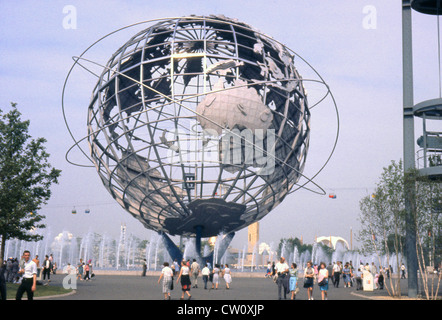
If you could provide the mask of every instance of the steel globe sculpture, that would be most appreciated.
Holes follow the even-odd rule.
[[[232,235],[237,231],[263,218],[289,194],[302,176],[308,150],[310,133],[310,114],[304,82],[295,65],[295,54],[279,42],[244,23],[221,16],[191,16],[160,20],[135,35],[117,50],[103,68],[92,94],[87,120],[90,157],[105,187],[119,204],[148,228],[161,233],[198,238],[216,236],[222,233]]]

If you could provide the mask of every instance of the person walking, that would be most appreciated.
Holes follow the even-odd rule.
[[[352,285],[350,284],[351,278],[351,271],[348,263],[346,263],[342,271],[343,278],[344,284],[344,289],[345,287],[349,287]]]
[[[328,298],[328,281],[329,275],[328,271],[324,262],[321,262],[319,267],[318,276],[318,284],[321,292],[321,296],[322,300],[327,300]]]
[[[402,262],[401,268],[400,266],[401,272],[401,279],[406,279],[405,273],[406,269],[404,264]]]
[[[191,272],[193,281],[193,288],[197,288],[198,286],[198,282],[197,284],[198,278],[198,276],[201,271],[200,268],[200,266],[196,260],[197,259],[193,259],[193,261],[190,267]]]
[[[26,292],[28,300],[33,300],[34,293],[36,289],[37,270],[37,266],[35,262],[30,259],[30,252],[26,250],[23,254],[24,261],[23,268],[19,272],[22,276],[22,281],[16,292],[16,300],[21,300],[24,293]]]
[[[297,292],[299,291],[298,286],[298,269],[296,263],[292,263],[291,267],[289,270],[289,276],[290,274],[289,283],[289,289],[291,293],[291,300],[295,300]]]
[[[223,277],[225,281],[226,285],[226,289],[229,290],[230,288],[230,283],[232,282],[231,271],[227,263],[223,271]]]
[[[90,268],[89,264],[85,264],[84,266],[84,270],[85,274],[83,280],[89,281],[90,277]]]
[[[340,279],[341,273],[341,268],[340,263],[338,260],[334,265],[332,274],[334,279],[333,284],[334,282],[334,287],[338,288],[339,286]]]
[[[182,263],[179,275],[177,279],[176,283],[181,280],[182,292],[181,300],[185,299],[184,298],[185,293],[187,294],[189,301],[191,298],[191,296],[189,292],[190,290],[191,285],[190,276],[190,269],[187,265],[185,261],[182,261]]]
[[[289,267],[287,263],[285,262],[285,258],[281,257],[279,262],[275,265],[275,268],[277,276],[277,281],[276,281],[278,288],[278,299],[281,300],[282,296],[281,292],[283,289],[283,295],[285,300],[286,298],[287,290],[288,285],[287,284],[289,275]]]
[[[220,268],[219,264],[215,264],[215,266],[212,272],[213,277],[212,282],[212,289],[213,289],[217,290],[219,286],[219,282]]]
[[[307,289],[308,299],[309,300],[313,300],[313,290],[314,274],[314,270],[312,266],[312,262],[308,260],[307,265],[307,266],[304,271],[304,283],[303,287]]]
[[[158,284],[160,283],[161,279],[163,279],[162,286],[162,292],[164,295],[164,299],[166,300],[170,300],[170,294],[172,289],[173,291],[173,272],[171,268],[170,269],[169,264],[168,262],[164,262],[163,264],[163,268],[161,272],[160,276],[158,280]]]
[[[84,263],[81,258],[77,268],[77,280],[80,279],[80,281],[83,281],[84,265]]]
[[[207,263],[204,268],[201,270],[203,271],[201,271],[204,284],[204,289],[207,289],[207,284],[209,280],[210,272],[210,268],[209,270]]]

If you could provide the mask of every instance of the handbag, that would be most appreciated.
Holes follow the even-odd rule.
[[[327,280],[325,278],[320,282],[318,282],[318,285],[321,286],[325,286],[327,284]]]
[[[304,288],[310,287],[313,283],[313,278],[305,278],[304,283]]]

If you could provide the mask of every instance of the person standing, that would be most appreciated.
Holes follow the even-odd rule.
[[[308,260],[307,265],[307,266],[304,271],[304,288],[307,288],[308,300],[313,300],[313,290],[314,274],[314,270],[312,266],[312,262]]]
[[[147,264],[146,259],[143,259],[142,262],[142,275],[140,276],[144,277],[146,276],[147,266]]]
[[[382,290],[384,286],[384,278],[382,266],[380,266],[379,277],[378,279],[379,289]]]
[[[200,266],[196,260],[197,259],[193,259],[193,261],[190,267],[193,280],[193,284],[194,282],[193,288],[197,288],[197,279],[199,274],[201,270],[200,271]]]
[[[174,272],[174,275],[178,274],[179,270],[180,272],[180,267],[177,261],[177,259],[175,259],[173,263],[173,264],[172,268]]]
[[[37,279],[39,279],[41,275],[40,262],[38,258],[38,255],[36,255],[34,259],[31,261],[34,261],[36,263],[37,267]]]
[[[7,294],[6,281],[5,276],[6,264],[3,263],[3,261],[0,261],[1,265],[0,266],[0,292],[1,300],[7,300]]]
[[[358,268],[355,275],[356,283],[356,290],[363,290],[363,283],[362,278],[363,280],[363,274],[361,270],[361,268]]]
[[[94,276],[93,269],[93,267],[92,261],[90,258],[88,261],[89,273],[89,277],[88,277],[90,281]]]
[[[16,283],[19,278],[18,273],[19,275],[20,265],[17,258],[15,258],[12,264],[12,281],[10,282]],[[24,260],[22,256],[22,260],[20,260],[24,265]]]
[[[285,258],[281,257],[279,262],[275,265],[275,268],[277,276],[277,280],[276,282],[278,286],[278,299],[280,300],[282,299],[281,290],[283,290],[284,295],[284,299],[286,299],[287,290],[288,288],[287,284],[289,275],[289,267],[287,263],[285,262]]]
[[[333,276],[332,275],[333,270],[333,266],[330,262],[329,265],[328,264],[327,269],[329,273],[329,283],[330,281],[334,284]]]
[[[327,292],[328,290],[328,279],[329,275],[328,271],[324,262],[321,262],[319,268],[320,268],[318,272],[318,284],[320,288],[322,300],[327,300],[328,298]]]
[[[377,268],[374,263],[373,261],[370,269],[370,270],[373,276],[374,278],[377,273]]]
[[[6,264],[6,282],[12,282],[12,264],[13,260],[11,256],[7,261]]]
[[[290,274],[289,282],[289,289],[291,293],[291,300],[295,300],[298,289],[298,271],[296,263],[292,263],[291,267],[289,270],[289,276]]]
[[[22,281],[16,292],[16,300],[21,300],[24,293],[26,291],[28,300],[33,300],[34,293],[36,289],[37,270],[37,266],[35,262],[30,259],[30,252],[26,250],[23,254],[24,262],[23,268],[18,272],[23,276]]]
[[[272,276],[271,275],[271,270],[272,266],[269,260],[268,262],[266,271],[265,278]]]
[[[170,269],[169,264],[168,262],[164,262],[163,264],[163,268],[161,272],[160,276],[158,280],[158,284],[160,283],[161,279],[163,279],[162,286],[162,292],[164,295],[164,299],[166,300],[170,300],[170,294],[173,287],[173,272],[171,268]]]
[[[190,276],[190,269],[187,265],[185,261],[182,261],[181,269],[178,277],[176,283],[181,279],[182,293],[181,300],[185,299],[184,298],[184,294],[186,293],[188,297],[189,301],[191,298],[191,296],[189,292],[190,290],[191,285]]]
[[[43,272],[42,270],[43,277],[43,281],[47,278],[49,283],[50,281],[50,272],[52,268],[51,262],[50,261],[48,255],[46,255],[43,264]]]

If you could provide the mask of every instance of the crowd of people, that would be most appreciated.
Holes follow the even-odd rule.
[[[349,288],[355,286],[357,290],[363,290],[363,279],[370,274],[373,279],[374,289],[383,290],[385,278],[389,278],[393,272],[392,266],[377,268],[373,261],[371,265],[360,263],[356,269],[350,261],[343,264],[341,260],[327,265],[322,262],[318,265],[308,261],[303,271],[303,283],[299,286],[300,272],[295,262],[288,266],[283,256],[277,263],[268,263],[265,277],[272,279],[278,286],[278,299],[287,299],[288,294],[293,301],[302,286],[306,291],[308,300],[313,300],[313,290],[316,283],[319,287],[322,300],[328,300],[329,283],[338,289],[342,280],[343,288]],[[209,288],[217,290],[222,281],[228,291],[232,282],[232,273],[228,264],[222,265],[216,263],[213,267],[208,260],[202,268],[195,258],[193,262],[189,260],[179,263],[175,260],[170,266],[168,262],[164,262],[158,282],[162,282],[162,291],[165,299],[169,300],[174,286],[180,283],[181,287],[181,299],[191,299],[191,288],[198,288],[198,278],[201,274],[205,291]],[[33,300],[33,293],[37,284],[49,284],[51,274],[56,274],[57,266],[52,255],[46,255],[44,260],[40,261],[38,256],[30,260],[30,251],[25,251],[20,259],[16,258],[10,258],[4,261],[0,269],[0,293],[2,299],[6,299],[6,283],[20,283],[15,299],[20,300],[26,291],[29,300]],[[86,263],[81,259],[76,266],[67,265],[63,273],[76,274],[76,279],[82,281],[89,281],[94,277],[91,259]],[[399,271],[401,279],[406,278],[406,267],[402,264]],[[144,267],[142,275],[147,275]]]
[[[22,276],[20,272],[24,264],[24,253],[20,259],[11,257],[4,261],[2,265],[2,272],[6,283],[21,283],[22,279]],[[36,265],[37,271],[37,281],[46,280],[49,282],[51,274],[56,274],[57,268],[57,264],[54,260],[52,254],[45,256],[45,259],[41,262],[37,254],[32,260]]]
[[[162,279],[162,292],[164,295],[164,299],[170,300],[171,296],[171,292],[174,288],[174,283],[176,284],[180,283],[182,292],[181,299],[182,301],[186,295],[189,300],[192,297],[190,293],[191,288],[198,288],[198,277],[201,273],[204,285],[204,289],[207,290],[211,283],[211,289],[218,290],[221,281],[224,281],[227,290],[230,289],[230,285],[232,281],[231,271],[228,264],[223,265],[215,264],[213,268],[210,262],[207,260],[202,269],[200,265],[194,258],[192,264],[189,260],[185,261],[183,260],[180,265],[176,260],[169,266],[169,262],[164,262],[163,267],[158,281],[159,285]]]
[[[28,300],[33,300],[33,297],[36,285],[48,285],[51,280],[51,276],[57,273],[57,263],[55,262],[52,254],[46,255],[43,261],[40,261],[38,254],[32,260],[30,257],[30,252],[26,250],[23,254],[20,259],[11,257],[4,261],[0,267],[0,296],[1,300],[6,300],[6,283],[11,283],[20,284],[17,290],[16,299],[20,300],[26,291]],[[92,271],[92,260],[89,260],[86,264],[81,258],[80,261],[75,267],[68,263],[64,272],[68,274],[76,274],[76,280],[89,281],[94,275]],[[31,282],[36,284],[34,286],[30,285]]]
[[[313,291],[314,285],[316,282],[320,290],[322,300],[328,300],[329,283],[338,289],[342,279],[344,288],[349,288],[355,286],[357,290],[362,290],[364,273],[366,277],[368,272],[373,278],[374,289],[382,290],[384,287],[384,280],[386,276],[388,280],[393,272],[393,266],[385,267],[380,266],[378,270],[373,261],[370,266],[367,262],[365,265],[361,262],[357,269],[353,266],[352,261],[344,263],[340,261],[329,263],[328,267],[323,261],[319,264],[313,264],[312,261],[308,261],[303,271],[303,282],[302,287],[307,290],[307,296],[308,300],[313,300]],[[299,271],[296,263],[292,263],[290,268],[283,257],[276,263],[268,263],[265,277],[273,279],[278,286],[278,299],[286,298],[289,293],[292,300],[296,298],[296,295],[299,291],[298,281],[299,277]],[[406,269],[403,263],[400,268],[401,279],[406,279]]]
[[[272,279],[277,284],[278,290],[278,299],[287,299],[288,295],[293,301],[301,288],[303,288],[307,291],[307,300],[313,300],[313,288],[318,285],[321,295],[321,300],[327,300],[328,296],[329,284],[338,289],[342,281],[344,288],[349,288],[355,286],[357,290],[362,290],[364,274],[367,278],[367,273],[371,274],[373,278],[374,289],[382,290],[384,287],[384,281],[385,277],[389,278],[393,271],[391,266],[384,268],[377,268],[373,262],[371,265],[361,263],[356,269],[353,265],[351,261],[344,263],[340,261],[329,263],[328,267],[323,261],[319,264],[313,264],[312,261],[308,261],[304,269],[300,270],[295,262],[289,266],[286,262],[283,256],[278,262],[268,263],[265,277]],[[181,283],[181,299],[187,298],[191,299],[190,289],[198,287],[198,277],[201,273],[204,284],[204,289],[208,289],[208,284],[211,283],[211,289],[218,289],[220,284],[220,278],[225,283],[226,289],[229,289],[232,281],[231,270],[228,265],[222,265],[216,264],[213,268],[208,260],[202,269],[194,258],[192,262],[183,260],[180,264],[175,260],[170,266],[168,262],[164,263],[158,282],[160,284],[162,279],[162,292],[168,301],[175,284]],[[406,270],[403,264],[400,269],[401,278],[406,278]],[[299,285],[301,271],[303,271],[303,283]]]
[[[16,283],[20,284],[16,293],[16,300],[21,300],[24,293],[26,292],[28,300],[33,300],[33,296],[36,289],[38,273],[40,272],[39,267],[40,262],[37,255],[34,259],[31,259],[31,254],[26,249],[20,259],[9,257],[6,261],[2,261],[2,265],[0,267],[0,297],[2,301],[7,299],[6,283]]]

